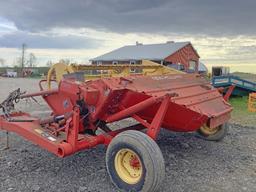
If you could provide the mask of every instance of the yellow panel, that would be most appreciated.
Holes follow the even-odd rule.
[[[78,65],[74,64],[68,65],[62,63],[58,63],[53,65],[48,72],[47,79],[48,87],[50,90],[51,86],[51,80],[55,80],[58,84],[61,80],[64,74],[66,74],[80,71],[84,71],[86,72],[85,77],[86,80],[90,80],[95,79],[109,77],[123,77],[136,74],[147,75],[151,76],[152,75],[178,74],[183,74],[184,72],[179,71],[159,64],[148,60],[144,60],[143,59],[142,64],[130,65],[132,64],[112,65]],[[135,73],[130,70],[133,69],[141,69],[141,73]],[[99,74],[90,74],[94,70],[98,70]]]

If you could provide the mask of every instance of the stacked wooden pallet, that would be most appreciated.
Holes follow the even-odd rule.
[[[249,94],[248,106],[248,110],[251,112],[256,112],[256,92],[254,93]]]

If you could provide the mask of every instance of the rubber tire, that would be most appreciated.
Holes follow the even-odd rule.
[[[227,134],[229,129],[229,125],[228,123],[224,123],[223,125],[222,123],[220,130],[216,133],[212,135],[206,135],[202,133],[200,129],[197,132],[199,137],[204,139],[208,141],[220,141],[224,139],[224,138]]]
[[[157,191],[161,187],[161,183],[162,183],[165,177],[165,165],[163,156],[161,151],[155,141],[145,134],[139,131],[129,130],[130,131],[125,131],[119,134],[113,139],[108,147],[106,155],[106,167],[112,181],[117,188],[122,191],[129,192],[134,191],[149,192],[153,192]],[[137,153],[141,160],[144,172],[142,173],[142,177],[138,183],[132,185],[125,182],[119,177],[115,169],[114,161],[116,155],[119,150],[124,148],[127,148],[132,150]]]

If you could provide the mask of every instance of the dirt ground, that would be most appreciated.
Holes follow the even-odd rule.
[[[157,141],[163,153],[166,166],[166,177],[162,187],[161,191],[186,192],[198,192],[241,191],[256,192],[256,127],[247,127],[236,124],[231,124],[229,133],[223,141],[219,142],[209,142],[199,139],[194,133],[176,133],[163,130],[160,135]],[[55,192],[86,191],[96,192],[101,191],[108,192],[117,191],[111,183],[106,171],[105,162],[105,156],[106,148],[102,146],[89,150],[80,152],[72,156],[62,159],[55,156],[27,141],[15,134],[11,134],[11,148],[8,150],[0,151],[0,191],[40,191]],[[32,91],[38,90],[37,80],[33,79],[8,79],[0,78],[0,101],[4,99],[8,94],[8,92],[16,88],[21,87],[25,90]],[[24,101],[18,105],[19,109],[27,111],[39,116],[48,114],[50,112],[47,106],[43,104],[43,100],[39,100],[40,105],[34,103],[30,101]],[[4,132],[0,132],[0,147],[4,147]],[[124,125],[130,122],[125,122],[121,124]],[[114,126],[121,126],[118,123]]]

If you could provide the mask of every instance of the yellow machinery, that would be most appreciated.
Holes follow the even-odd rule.
[[[248,110],[251,112],[256,112],[256,93],[252,93],[250,94],[249,95],[248,106]]]
[[[60,82],[64,74],[68,74],[76,72],[83,71],[85,75],[85,79],[88,80],[107,77],[123,77],[131,75],[157,75],[174,74],[178,74],[185,73],[159,64],[148,60],[144,60],[143,59],[142,64],[130,65],[132,64],[104,65],[79,65],[73,64],[69,65],[62,63],[58,63],[53,65],[48,72],[47,79],[48,88],[50,89],[51,87],[51,81],[54,80],[58,83]]]

